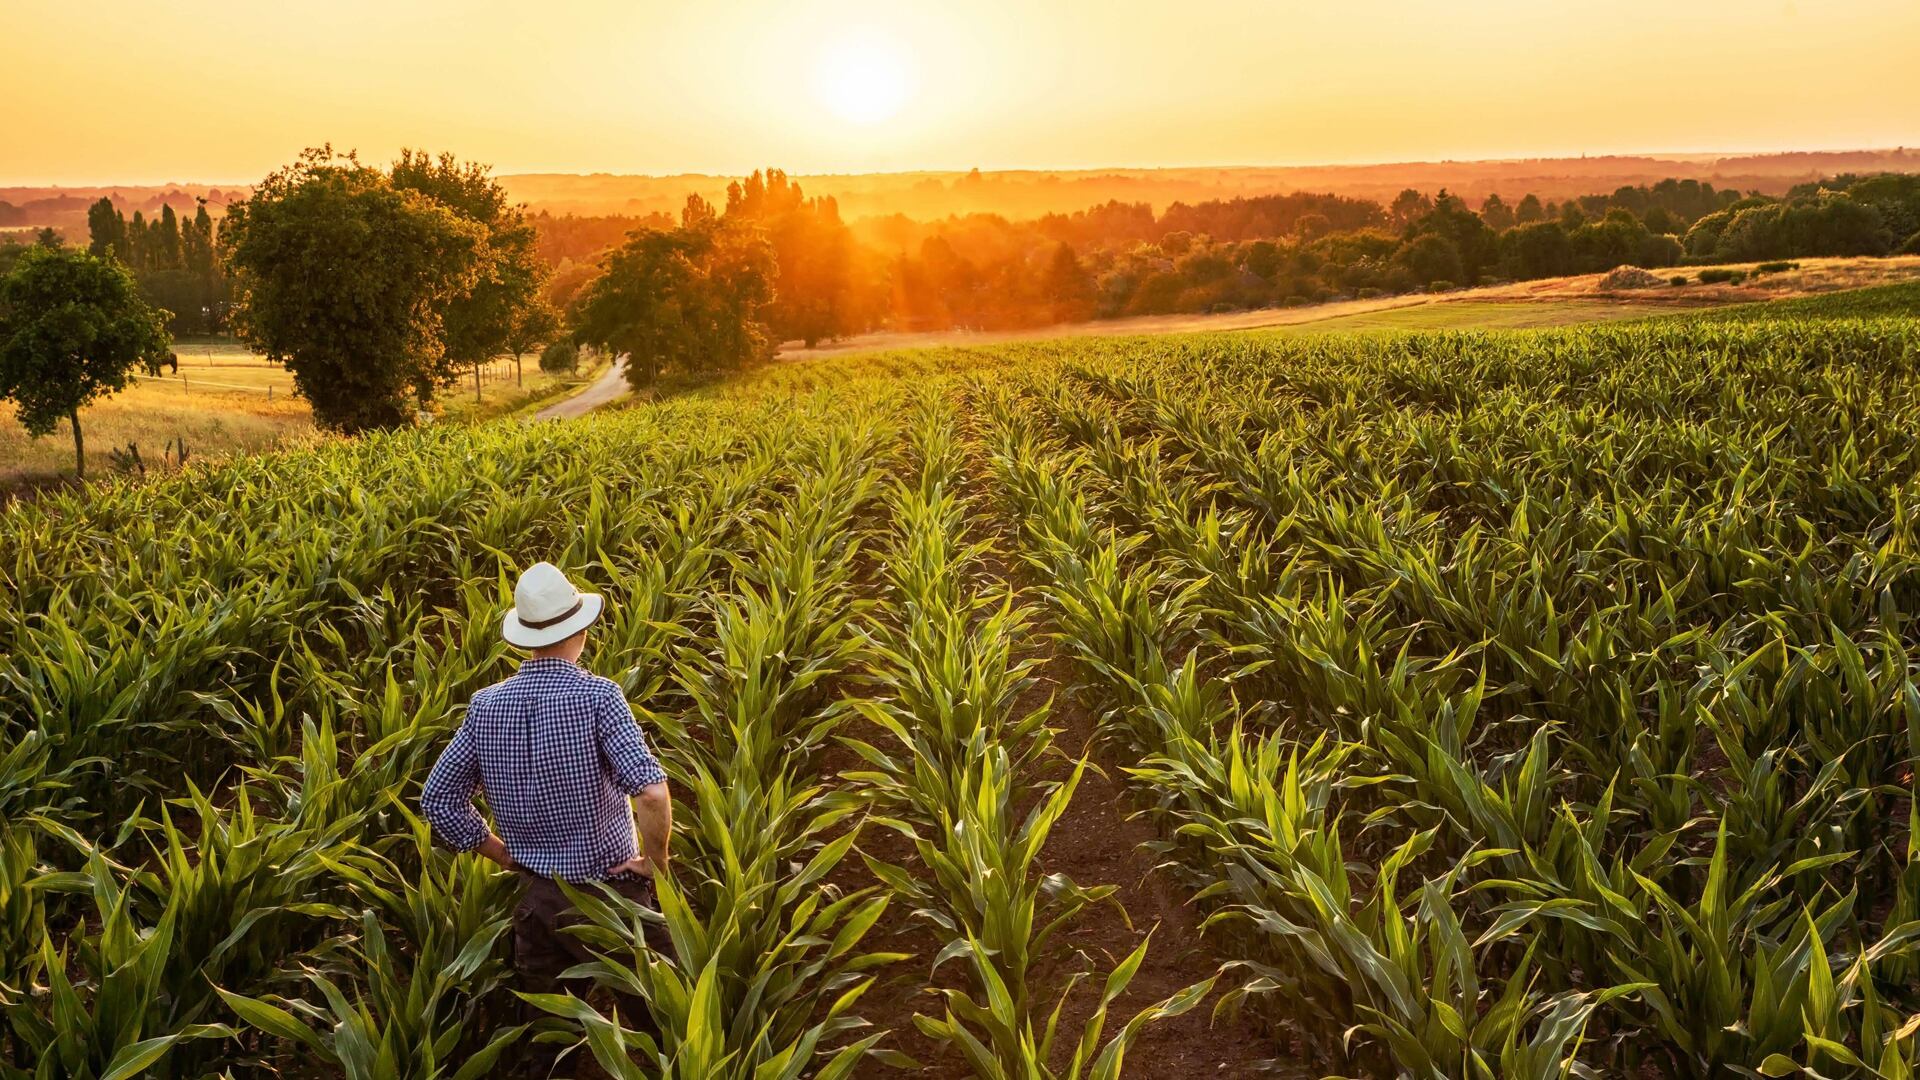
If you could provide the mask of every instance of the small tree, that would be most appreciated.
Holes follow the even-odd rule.
[[[551,375],[571,374],[577,370],[579,358],[578,349],[571,341],[561,340],[550,343],[542,352],[539,361],[541,370]]]
[[[120,263],[75,249],[38,247],[27,252],[0,282],[0,397],[14,401],[20,422],[35,438],[49,433],[63,416],[71,421],[78,475],[85,476],[85,448],[79,410],[96,398],[125,388],[136,365],[154,373],[170,357],[170,341],[165,330],[166,313],[155,309],[143,299],[131,274]]]
[[[1405,229],[1434,209],[1434,201],[1416,189],[1409,188],[1404,190],[1393,200],[1388,209],[1388,214],[1393,227],[1401,229]]]
[[[558,313],[548,301],[541,297],[536,297],[529,301],[516,320],[507,342],[508,351],[514,358],[516,373],[516,385],[523,385],[521,366],[523,356],[545,343],[552,342],[559,327]]]
[[[1516,214],[1506,204],[1497,193],[1491,193],[1483,201],[1478,214],[1489,228],[1497,232],[1502,232],[1516,225]]]

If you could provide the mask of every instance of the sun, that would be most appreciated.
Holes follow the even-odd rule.
[[[910,52],[898,39],[877,30],[863,28],[847,31],[825,47],[817,59],[814,72],[814,92],[821,105],[846,122],[863,125],[876,124],[894,117],[906,106],[915,89],[915,73]]]

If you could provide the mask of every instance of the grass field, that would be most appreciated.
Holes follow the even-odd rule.
[[[258,456],[156,482],[53,493],[0,510],[0,992],[0,1066],[38,1077],[332,1076],[379,1058],[382,1076],[488,1076],[514,1041],[551,1037],[615,1077],[1254,1075],[1264,1062],[1293,1075],[1509,1078],[1912,1075],[1920,1008],[1920,867],[1912,843],[1920,720],[1920,542],[1911,508],[1920,489],[1920,320],[1897,316],[1912,288],[1583,328],[1399,334],[1277,331],[1029,343],[826,357],[569,423],[447,425]],[[599,999],[543,998],[528,1028],[505,981],[513,878],[433,847],[411,808],[470,693],[513,670],[495,633],[518,567],[546,557],[610,599],[586,663],[626,688],[676,791],[676,875],[662,890],[677,963],[645,952],[632,909],[589,905],[599,982],[641,995],[650,1016],[617,1024]]]
[[[166,371],[158,377],[137,376],[128,390],[99,402],[81,412],[90,474],[103,475],[112,470],[112,452],[134,442],[150,470],[162,466],[165,446],[185,440],[191,459],[215,460],[303,443],[317,437],[308,405],[296,395],[291,373],[231,343],[179,343],[174,350],[180,361],[179,372]],[[511,364],[495,363],[477,404],[469,381],[446,391],[439,406],[442,419],[463,422],[511,414],[579,386],[600,369],[584,370],[569,379],[547,376],[529,356],[525,364],[524,387],[514,387]],[[32,440],[14,420],[10,403],[0,403],[0,487],[44,481],[73,474],[73,452],[69,428],[62,422],[50,436]]]

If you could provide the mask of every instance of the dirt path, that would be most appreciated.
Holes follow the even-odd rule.
[[[601,406],[629,394],[632,390],[625,377],[627,359],[623,354],[598,378],[578,393],[540,409],[533,417],[537,420],[547,420],[577,418]]]
[[[1153,940],[1133,981],[1109,1011],[1108,1034],[1143,1009],[1215,974],[1221,961],[1199,932],[1200,917],[1183,890],[1156,868],[1156,857],[1144,845],[1158,838],[1150,822],[1135,816],[1122,771],[1126,765],[1095,741],[1096,716],[1064,693],[1071,666],[1055,656],[1041,670],[1038,691],[1055,693],[1052,722],[1060,731],[1057,746],[1076,758],[1085,752],[1105,775],[1088,771],[1042,852],[1042,869],[1087,884],[1117,884],[1116,904],[1087,910],[1065,932],[1064,947],[1093,958],[1096,971],[1109,970],[1151,932]],[[1292,1077],[1313,1075],[1284,1061],[1288,1049],[1246,1016],[1213,1018],[1213,1007],[1232,982],[1223,977],[1211,997],[1184,1015],[1147,1025],[1126,1056],[1126,1075],[1140,1077]],[[1062,1013],[1062,1030],[1075,1030],[1092,1011],[1093,995],[1078,992]]]

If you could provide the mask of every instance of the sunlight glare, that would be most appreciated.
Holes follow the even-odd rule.
[[[909,51],[899,40],[878,31],[863,28],[846,34],[830,44],[819,54],[814,73],[814,91],[821,104],[840,118],[853,124],[870,125],[889,119],[901,111],[916,87]]]

